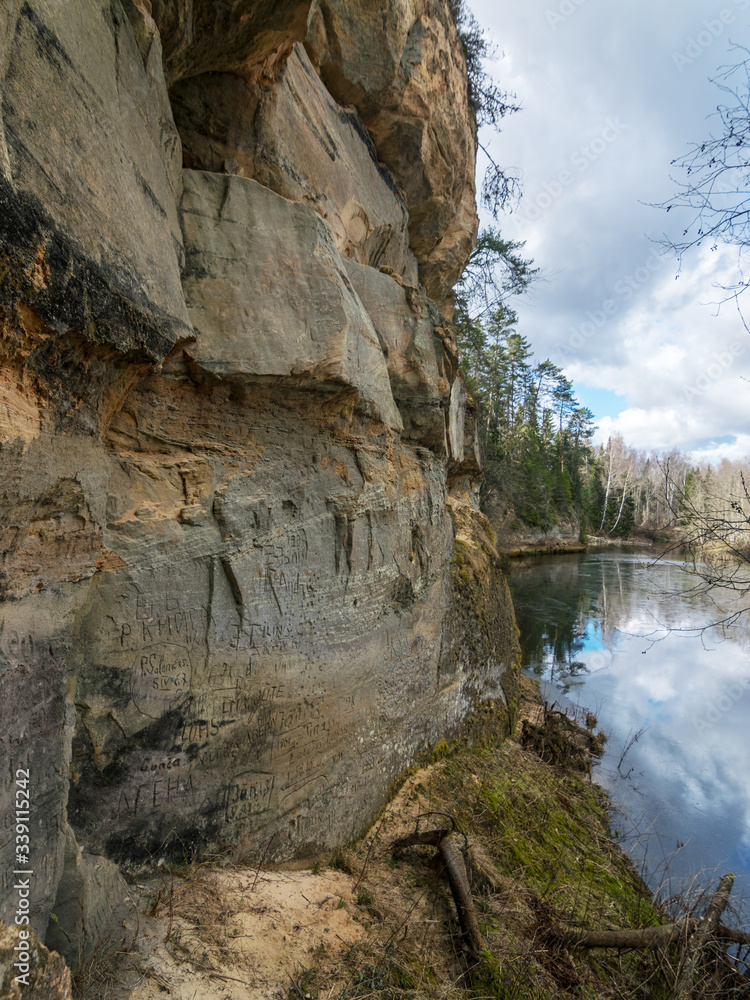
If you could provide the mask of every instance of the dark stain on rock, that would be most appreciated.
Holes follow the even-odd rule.
[[[142,282],[134,276],[107,264],[90,260],[79,245],[58,226],[38,198],[25,192],[15,191],[6,179],[0,177],[0,305],[11,307],[20,301],[28,302],[51,329],[61,334],[80,333],[93,343],[108,344],[123,352],[142,352],[147,360],[161,361],[179,339],[189,332],[184,323],[155,306],[140,290]],[[47,279],[43,284],[32,279],[41,246],[44,251]]]

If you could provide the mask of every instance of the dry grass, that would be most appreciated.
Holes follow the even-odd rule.
[[[80,958],[75,972],[72,976],[72,992],[73,1000],[115,1000],[121,990],[122,984],[121,969],[124,961],[130,953],[131,945],[122,942],[114,943],[110,937],[102,941],[85,957]]]

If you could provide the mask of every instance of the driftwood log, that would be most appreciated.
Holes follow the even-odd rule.
[[[484,946],[472,898],[461,843],[462,839],[459,834],[451,833],[441,839],[439,846],[440,855],[444,861],[452,893],[465,939],[471,956],[477,960]]]
[[[566,947],[597,948],[614,948],[624,950],[637,950],[662,948],[674,943],[687,941],[689,935],[695,931],[701,922],[696,918],[683,918],[673,923],[637,930],[590,930],[568,931],[563,935],[562,942]],[[714,937],[729,943],[744,945],[750,945],[750,934],[719,924],[714,933]]]
[[[720,924],[720,916],[727,903],[734,876],[723,876],[705,919],[686,917],[672,923],[636,930],[569,930],[562,935],[562,942],[565,947],[633,949],[651,949],[662,948],[681,941],[687,943],[691,935],[701,928],[705,928],[708,935],[730,943],[750,946],[750,934]],[[708,921],[711,916],[710,932]],[[705,938],[700,945],[705,944]]]
[[[592,948],[613,948],[623,950],[656,949],[664,948],[674,943],[685,942],[690,932],[690,923],[696,923],[687,917],[673,923],[636,930],[627,929],[599,930],[578,930],[565,932],[561,942],[567,947]]]
[[[637,930],[625,929],[599,930],[568,930],[558,940],[566,948],[613,948],[621,950],[662,949],[674,944],[682,944],[684,950],[680,970],[672,995],[673,1000],[691,1000],[694,974],[702,951],[711,939],[750,946],[750,934],[726,927],[719,920],[727,905],[735,877],[729,874],[722,877],[704,918],[684,917],[669,924]],[[418,845],[437,847],[447,875],[464,937],[470,967],[478,961],[484,945],[471,894],[464,856],[465,838],[454,829],[442,829],[416,832],[396,840],[392,845],[394,852]]]

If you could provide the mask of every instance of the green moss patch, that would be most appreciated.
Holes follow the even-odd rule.
[[[412,774],[366,840],[350,852],[351,869],[368,895],[369,944],[359,945],[348,967],[339,968],[335,981],[326,976],[310,994],[350,1000],[441,997],[445,1000],[503,1000],[667,996],[671,987],[669,961],[659,954],[569,950],[562,947],[562,932],[575,928],[643,928],[665,920],[629,859],[610,838],[607,796],[582,772],[551,765],[513,739],[473,746],[443,744],[426,769]],[[469,971],[462,959],[462,936],[448,887],[432,847],[417,845],[391,855],[389,845],[406,831],[446,828],[453,823],[465,835],[472,896],[485,946],[478,965]]]

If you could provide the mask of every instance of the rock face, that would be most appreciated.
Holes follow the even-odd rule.
[[[186,350],[194,364],[207,375],[243,381],[265,376],[303,378],[356,393],[358,404],[390,428],[399,430],[402,424],[390,390],[386,361],[370,318],[353,289],[327,224],[310,208],[278,196],[252,180],[226,175],[186,171],[181,211],[187,249],[184,289],[197,341]],[[252,262],[253,296],[247,296],[248,261]]]
[[[330,212],[330,185],[344,222],[353,224],[356,242],[383,227],[382,215],[367,215],[373,206],[356,206],[339,180],[345,166],[335,145],[346,125],[367,128],[377,154],[403,192],[409,212],[409,238],[427,294],[441,304],[460,275],[473,246],[478,224],[474,200],[475,130],[469,111],[465,59],[446,0],[391,0],[385,8],[366,0],[317,0],[250,4],[245,0],[183,0],[175,5],[156,0],[153,14],[168,39],[164,41],[170,87],[190,163],[208,170],[233,160],[237,167],[288,197],[311,197],[323,213]],[[369,165],[355,143],[350,153],[361,162],[354,177]],[[296,43],[303,42],[310,60],[305,59]],[[330,162],[340,161],[329,179]],[[316,173],[317,160],[323,163],[323,173]]]
[[[24,927],[9,926],[0,921],[0,1000],[71,1000],[72,994],[70,970],[61,955],[50,951],[40,943],[35,934]]]
[[[463,58],[445,0],[394,0],[384,18],[366,3],[120,0],[23,0],[0,10],[0,444],[2,551],[0,625],[2,812],[0,916],[10,922],[24,904],[35,931],[74,955],[83,918],[92,941],[123,894],[116,862],[241,843],[272,861],[312,852],[353,838],[382,804],[392,778],[428,743],[456,729],[489,697],[501,706],[493,724],[506,725],[512,712],[517,642],[506,588],[496,575],[473,500],[480,469],[474,425],[440,307],[474,239],[473,142]],[[34,871],[22,905],[11,873],[20,865]]]
[[[468,108],[466,69],[460,42],[445,0],[391,0],[386,9],[364,0],[313,0],[306,45],[324,83],[339,103],[355,105],[372,136],[380,157],[404,189],[410,213],[409,228],[412,248],[420,264],[420,278],[431,298],[441,302],[461,274],[478,231],[474,200],[475,132]]]
[[[182,138],[185,163],[205,171],[230,171],[252,178],[286,198],[310,205],[332,228],[339,252],[371,267],[389,266],[409,284],[417,285],[417,262],[409,246],[409,215],[405,199],[389,171],[378,162],[377,153],[356,111],[337,105],[320,80],[299,43],[273,77],[250,81],[232,74],[209,73],[189,78],[172,87],[171,99]]]

